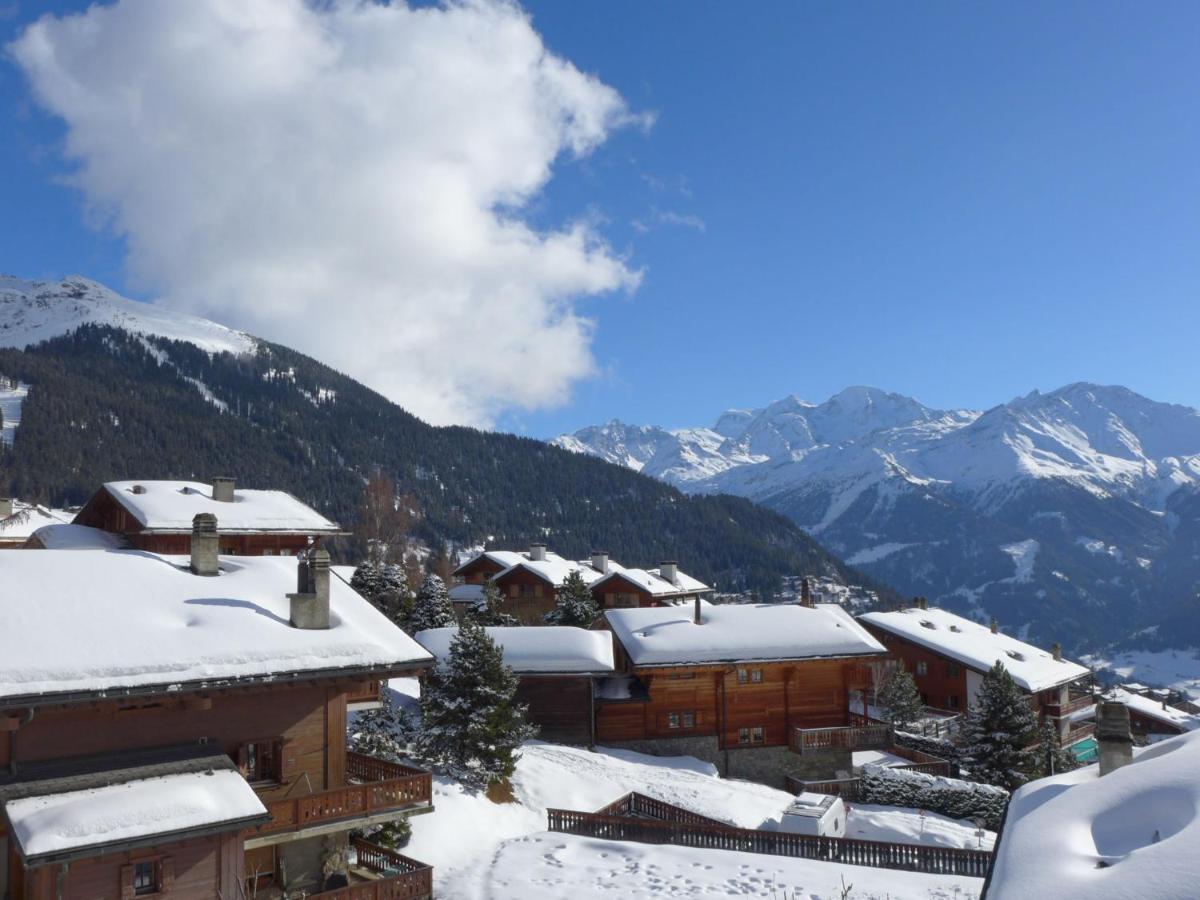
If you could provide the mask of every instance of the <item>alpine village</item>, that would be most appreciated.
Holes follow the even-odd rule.
[[[0,0],[0,900],[1200,900],[1200,370],[1198,366],[1200,4],[658,2],[518,0]]]

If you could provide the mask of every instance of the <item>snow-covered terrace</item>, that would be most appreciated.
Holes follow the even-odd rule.
[[[765,661],[883,654],[886,649],[838,605],[818,604],[812,608],[794,604],[718,605],[699,600],[701,623],[695,625],[693,605],[607,610],[604,616],[635,666],[663,666],[745,661]]]
[[[394,674],[432,662],[431,655],[338,578],[330,578],[331,627],[322,631],[291,628],[288,593],[296,591],[297,565],[294,559],[277,557],[221,557],[218,577],[192,575],[186,557],[158,555],[140,551],[81,550],[69,553],[13,551],[3,555],[0,601],[0,702],[19,697],[125,691],[250,680],[258,681],[347,671]]]
[[[44,526],[69,523],[73,517],[73,513],[64,510],[48,508],[14,499],[12,515],[0,516],[0,543],[21,545],[36,531]]]
[[[859,617],[862,622],[872,625],[959,662],[978,672],[988,672],[997,661],[1002,663],[1019,686],[1032,693],[1071,682],[1088,675],[1089,669],[1065,659],[1056,660],[1052,653],[1000,632],[993,633],[989,627],[938,608],[910,608],[898,611],[866,613]]]
[[[547,626],[543,627],[490,627],[485,630],[502,650],[505,662],[520,674],[608,674],[614,671],[612,637],[607,631],[593,631],[567,626]],[[424,630],[416,634],[415,639],[440,662],[449,657],[451,642],[459,630],[455,627]]]
[[[1100,779],[1096,765],[1033,782],[1016,791],[1010,804],[987,895],[994,899],[1052,897],[1056,900],[1147,900],[1193,900],[1197,895],[1197,852],[1200,837],[1200,731],[1174,737],[1136,753],[1133,761]]]
[[[210,485],[196,482],[176,481],[117,481],[104,484],[104,490],[126,509],[148,532],[169,533],[191,533],[193,517],[201,512],[216,515],[222,534],[245,534],[279,532],[295,532],[315,534],[335,534],[341,531],[340,527],[285,491],[236,488],[233,502],[214,501]]]

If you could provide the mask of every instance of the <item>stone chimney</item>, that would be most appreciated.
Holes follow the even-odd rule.
[[[201,513],[194,516],[191,541],[191,570],[194,574],[202,576],[217,576],[219,572],[218,560],[219,544],[219,536],[216,516],[210,513]]]
[[[998,634],[998,623],[997,619],[993,616],[990,621],[990,630],[992,634]]]
[[[12,498],[4,497],[0,497],[0,517],[8,517],[14,515],[14,503]]]
[[[677,562],[670,560],[660,562],[659,573],[661,578],[673,584],[678,585],[677,572]]]
[[[529,557],[531,561],[544,561],[546,558],[546,544],[542,543],[531,543],[529,550]]]
[[[609,551],[592,550],[591,555],[591,560],[592,568],[602,574],[608,574]]]
[[[805,607],[814,607],[810,581],[808,577],[803,577],[801,584],[801,605]]]
[[[1051,650],[1054,661],[1062,661],[1062,645],[1058,641],[1052,644]]]
[[[915,597],[915,605],[917,609],[924,610],[928,610],[928,602],[927,598],[922,596]]]
[[[298,556],[297,592],[287,595],[290,602],[290,624],[299,629],[328,629],[330,625],[330,555],[324,548],[316,548]]]
[[[214,477],[212,480],[212,500],[220,502],[233,502],[235,498],[235,480],[231,477]]]
[[[693,621],[695,625],[702,625],[701,600],[698,594],[694,600],[694,608]]]
[[[1113,702],[1102,701],[1097,704],[1095,733],[1099,752],[1099,775],[1104,776],[1132,761],[1132,740],[1128,708],[1124,704]]]

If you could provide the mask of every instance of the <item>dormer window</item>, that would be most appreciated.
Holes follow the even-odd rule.
[[[920,624],[924,627],[932,630],[936,630],[936,625],[932,621],[926,620],[922,620]]]
[[[1024,655],[1017,651],[1011,650],[1006,651],[1007,655],[1011,658],[1018,661],[1024,661],[1025,659]]]

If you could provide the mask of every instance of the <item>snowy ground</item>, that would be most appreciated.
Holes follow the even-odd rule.
[[[10,387],[8,380],[0,380],[0,416],[2,416],[2,427],[0,427],[0,444],[12,446],[17,426],[20,424],[21,406],[29,391],[29,385],[19,383],[14,387]]]
[[[614,749],[589,750],[533,741],[526,745],[513,780],[515,803],[496,804],[448,779],[435,778],[434,813],[413,818],[413,838],[404,853],[435,866],[440,895],[466,899],[517,896],[521,885],[540,878],[538,890],[527,897],[587,897],[681,896],[691,892],[718,895],[734,892],[771,897],[771,877],[782,900],[782,888],[808,891],[799,897],[841,896],[828,893],[844,872],[848,883],[877,886],[880,898],[929,897],[976,896],[982,885],[978,880],[938,878],[764,856],[599,842],[545,832],[547,807],[592,811],[633,790],[742,827],[774,827],[792,795],[763,785],[717,777],[714,766],[690,757],[660,758]],[[923,825],[916,810],[852,804],[847,836],[975,848],[979,844],[972,825],[928,814]],[[874,896],[856,891],[854,898]]]
[[[1135,681],[1147,684],[1167,686],[1184,692],[1194,700],[1200,701],[1200,649],[1193,648],[1185,650],[1141,651],[1131,651],[1109,656],[1092,656],[1083,658],[1085,662],[1098,670],[1106,669],[1116,675],[1122,682]]]

